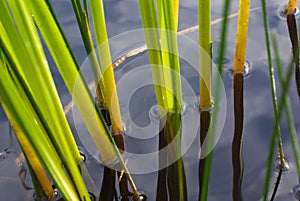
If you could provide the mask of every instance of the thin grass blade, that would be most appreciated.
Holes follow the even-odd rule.
[[[290,100],[289,99],[287,95],[284,99],[284,104],[285,112],[287,119],[288,126],[290,139],[291,141],[294,158],[297,171],[298,172],[299,182],[300,184],[300,158],[298,142],[295,125],[291,108]],[[278,75],[281,85],[283,85],[286,81],[284,77],[283,67],[282,66],[280,58],[278,45],[277,42],[277,38],[275,34],[273,34],[272,41],[276,62]]]
[[[267,13],[266,4],[265,0],[262,0],[262,6],[263,18],[265,34],[265,38],[267,51],[268,61],[268,65],[269,71],[270,81],[272,96],[273,107],[275,120],[276,124],[274,124],[275,128],[275,130],[273,130],[276,134],[276,135],[278,142],[279,154],[281,166],[283,167],[285,166],[284,161],[284,156],[281,139],[279,121],[276,120],[276,119],[280,118],[278,106],[277,101],[276,90],[275,79],[273,69],[271,52],[269,34],[268,22],[267,17]],[[271,139],[270,146],[270,152],[268,158],[268,166],[267,166],[265,182],[264,189],[264,201],[268,200],[267,199],[269,188],[271,176],[271,172],[272,158],[274,154],[274,143],[276,142],[274,137],[273,134]]]

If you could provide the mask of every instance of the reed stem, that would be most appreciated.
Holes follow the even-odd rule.
[[[236,38],[235,56],[234,59],[234,70],[233,68],[234,73],[240,73],[244,74],[244,65],[246,53],[246,49],[248,30],[248,25],[250,6],[250,0],[240,0],[238,16],[238,22]]]
[[[104,83],[103,76],[100,70],[100,66],[96,55],[96,51],[94,49],[94,45],[92,39],[88,17],[88,12],[87,8],[82,9],[81,2],[78,0],[72,0],[72,4],[73,8],[77,21],[80,31],[84,44],[87,55],[90,63],[94,78],[94,80],[96,87],[96,92],[98,103],[98,105],[105,105],[105,87]],[[85,3],[85,7],[87,6]]]
[[[174,6],[172,1],[164,0],[162,2],[157,4],[158,8],[158,14],[159,22],[161,37],[161,44],[162,58],[164,69],[164,76],[168,106],[168,110],[179,114],[182,106],[182,95],[180,73],[180,66],[178,54],[177,34],[177,30],[175,24],[179,20],[175,18],[173,11]]]
[[[103,0],[97,1],[91,1],[91,9],[94,27],[95,29],[95,34],[98,48],[98,52],[100,60],[100,65],[103,76],[104,83],[105,87],[104,95],[105,101],[105,105],[109,110],[112,127],[112,134],[119,134],[124,132],[122,122],[121,116],[118,96],[116,92],[116,87],[112,64],[108,39],[106,28],[105,15],[104,17]]]
[[[200,71],[200,110],[211,107],[211,93],[212,65],[211,61],[212,53],[211,28],[211,13],[210,0],[205,1],[201,0],[198,1],[199,9],[199,38],[200,52],[199,59],[200,67],[199,65]]]
[[[223,71],[223,60],[225,53],[226,49],[227,27],[228,19],[230,7],[232,1],[228,0],[225,0],[223,7],[222,15],[224,20],[221,27],[221,41],[220,48],[218,54],[218,72],[220,76],[221,77],[222,77]],[[211,147],[214,141],[215,134],[218,115],[218,111],[220,95],[220,79],[216,79],[214,98],[215,108],[213,109],[210,134],[208,138],[208,146]],[[202,184],[201,189],[201,193],[200,200],[202,201],[206,201],[208,196],[208,190],[212,161],[213,151],[207,155],[204,167],[204,175]]]
[[[152,76],[154,83],[154,87],[156,95],[156,99],[159,106],[159,115],[161,116],[167,108],[167,98],[165,88],[165,84],[163,72],[163,66],[161,53],[160,49],[160,41],[158,33],[158,26],[156,20],[156,16],[155,12],[154,3],[149,0],[143,1],[139,0],[139,2],[141,13],[144,30],[145,37],[148,49],[148,54],[149,60],[151,67]]]
[[[289,12],[287,15],[287,23],[290,37],[292,45],[293,54],[293,58],[295,65],[295,76],[297,91],[299,99],[300,99],[300,79],[299,54],[299,46],[298,39],[297,26],[295,16],[295,14]]]
[[[244,66],[246,54],[247,39],[248,31],[248,26],[250,7],[250,0],[240,0],[239,5],[237,30],[236,39],[235,55],[234,60],[233,77],[234,99],[234,115],[235,123],[234,136],[232,144],[232,153],[233,175],[233,201],[242,201],[242,190],[243,169],[242,146],[244,119],[243,94],[243,86]]]
[[[298,0],[289,0],[284,12],[285,14],[290,13],[294,13],[295,12]]]
[[[180,0],[173,0],[173,9],[175,24],[175,29],[177,33],[178,28],[179,14],[179,8]]]
[[[114,75],[112,65],[109,46],[104,13],[103,4],[102,0],[100,1],[91,1],[91,9],[96,38],[98,48],[98,52],[100,60],[100,64],[103,76],[103,80],[105,85],[104,96],[104,105],[109,111],[110,122],[112,126],[112,134],[116,143],[117,147],[123,151],[125,150],[124,137],[123,138],[124,132],[122,122],[118,96],[116,92],[116,88]],[[128,188],[127,178],[129,182],[135,195],[138,199],[139,195],[131,178],[130,175],[122,178],[119,184],[120,192],[122,196],[122,200],[127,200],[130,195]],[[122,173],[118,172],[118,176]]]
[[[199,28],[199,64],[200,74],[199,78],[200,88],[200,102],[199,106],[200,114],[200,146],[202,147],[201,151],[205,151],[202,146],[208,134],[210,125],[211,115],[209,111],[204,110],[212,107],[211,96],[212,69],[212,52],[211,29],[211,11],[210,0],[205,1],[199,0],[198,2],[199,12],[198,10]],[[202,188],[204,176],[204,171],[206,160],[205,158],[199,160],[199,170],[198,168],[199,176],[199,201],[202,193]]]

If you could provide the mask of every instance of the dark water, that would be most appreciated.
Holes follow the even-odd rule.
[[[261,9],[250,12],[247,54],[247,60],[250,64],[251,71],[249,76],[244,80],[244,109],[245,117],[243,147],[244,167],[244,176],[242,190],[244,200],[261,200],[262,196],[268,152],[274,117],[267,63],[267,54],[265,46],[263,25]],[[147,63],[147,54],[145,53],[128,60],[116,70],[116,75],[121,108],[124,124],[128,134],[126,138],[127,150],[134,154],[146,154],[156,151],[158,140],[157,136],[146,136],[151,134],[150,130],[158,126],[158,122],[155,116],[155,95],[151,83],[137,89],[133,94],[128,102],[126,102],[126,84],[132,84],[134,79],[143,83],[151,79],[151,75],[131,77],[126,73],[135,72]],[[232,67],[235,45],[236,17],[232,17],[229,22],[226,57],[224,64],[224,71],[223,82],[225,89],[221,102],[223,110],[220,110],[225,122],[214,150],[214,154],[208,200],[232,200],[232,183],[231,144],[233,137],[233,97],[232,80],[228,68]],[[106,10],[108,33],[111,38],[113,59],[143,44],[140,32],[132,32],[136,38],[130,38],[126,32],[142,28],[137,1],[131,0],[119,1],[114,0],[103,2]],[[2,109],[0,109],[0,152],[5,154],[5,149],[10,148],[10,153],[0,158],[0,200],[32,200],[33,191],[25,191],[18,177],[20,168],[14,160],[21,155],[15,138],[10,136],[8,123]],[[52,2],[79,63],[83,63],[86,57],[70,2],[65,0]],[[189,200],[193,201],[198,199],[198,178],[197,173],[199,153],[199,136],[188,131],[184,140],[186,151],[183,157],[185,161]],[[285,154],[291,169],[283,175],[276,200],[295,200],[292,191],[298,180],[285,118],[281,122],[281,129]],[[182,72],[187,88],[183,90],[183,97],[186,108],[183,114],[187,121],[198,123],[199,119],[195,107],[197,100],[192,93],[186,92],[191,88],[197,97],[199,93],[197,72],[188,61],[182,60]],[[281,3],[277,1],[275,5],[268,7],[269,22],[270,30],[277,33],[281,59],[284,67],[286,68],[291,58],[291,47],[286,22],[278,17],[278,9]],[[148,196],[149,201],[155,200],[156,180],[157,172],[151,172],[150,164],[135,162],[139,165],[133,177],[139,190]],[[179,25],[179,31],[197,24],[197,1],[187,1],[181,1]],[[100,189],[103,166],[89,154],[86,164],[95,183],[88,185],[97,196]],[[288,92],[292,105],[296,131],[300,130],[299,115],[300,104],[296,92],[295,82],[293,81]],[[54,64],[50,62],[51,68],[63,106],[67,105],[71,100]],[[220,35],[220,22],[212,25],[212,33],[214,60],[216,62]],[[212,20],[221,17],[223,1],[217,0],[212,2]],[[179,48],[197,60],[197,54],[183,44]],[[137,134],[130,135],[134,129],[132,122],[139,127],[153,126]],[[74,123],[72,111],[67,116],[73,131],[76,132],[76,120]],[[232,1],[231,13],[236,13],[238,8],[238,0]],[[190,40],[197,41],[197,31],[186,35]],[[261,6],[260,1],[253,0],[251,4],[252,8]],[[270,194],[277,175],[276,171],[273,171]],[[78,143],[82,146],[84,151],[88,152],[89,148],[82,144],[77,136]],[[277,91],[280,95],[280,89],[277,81]],[[29,177],[25,181],[31,186]],[[276,1],[267,1],[269,5]],[[128,160],[132,157],[129,153]]]

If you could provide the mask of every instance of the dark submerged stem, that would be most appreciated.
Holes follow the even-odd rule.
[[[128,187],[128,182],[127,178],[124,173],[123,175],[123,177],[121,172],[117,171],[118,178],[122,177],[123,178],[119,179],[119,187],[121,195],[121,201],[128,201],[132,194],[129,190]],[[114,135],[114,139],[116,143],[117,147],[123,151],[125,150],[124,134],[123,132]]]
[[[168,193],[166,180],[167,178],[167,168],[164,167],[164,164],[166,160],[166,155],[161,150],[167,146],[167,143],[165,135],[164,123],[162,122],[166,122],[162,118],[160,121],[159,144],[159,165],[160,169],[158,173],[157,186],[156,200],[159,201],[167,201],[168,199]],[[165,168],[160,168],[163,167]]]
[[[209,129],[210,125],[211,115],[210,111],[201,111],[200,114],[200,146],[202,147],[203,144],[207,136]],[[204,170],[206,162],[206,158],[200,158],[199,163],[199,167],[198,171],[199,175],[199,195],[198,200],[200,201],[201,199],[202,188],[204,177]],[[204,148],[201,148],[201,152],[202,151],[207,152],[202,149]]]
[[[168,153],[168,160],[171,158],[178,158],[178,160],[169,166],[168,165],[167,172],[167,176],[169,195],[170,200],[175,201],[185,201],[187,200],[187,196],[186,181],[183,161],[181,155],[181,138],[182,132],[181,119],[181,115],[177,113],[174,113],[171,112],[167,113],[167,119],[165,129],[166,127],[167,137],[167,141],[168,145],[170,145],[174,139],[176,142],[172,144],[171,149]],[[179,125],[175,126],[173,122],[180,122]],[[174,138],[179,137],[176,139]]]
[[[116,175],[116,171],[106,166],[105,165],[104,170],[102,184],[101,190],[100,192],[99,201],[113,201],[116,193],[115,185]],[[109,111],[103,106],[99,106],[99,111],[100,109],[101,113],[103,116],[108,127],[111,126],[111,121],[109,115]]]
[[[116,174],[115,170],[111,169],[110,168],[105,166],[104,169],[104,173],[102,185],[100,193],[100,196],[99,201],[113,201],[115,194],[115,174]]]
[[[280,168],[278,176],[276,181],[272,195],[270,201],[274,201],[278,188],[280,183],[283,170],[283,168]]]
[[[187,201],[187,191],[185,174],[183,161],[181,155],[181,145],[180,147],[182,131],[181,124],[181,115],[176,113],[168,112],[161,120],[160,126],[164,128],[160,131],[159,140],[159,150],[163,149],[164,147],[168,145],[167,153],[164,151],[160,151],[159,156],[159,166],[164,167],[176,159],[178,159],[166,168],[161,169],[158,174],[157,196],[156,200],[159,201],[167,200],[178,201]],[[173,124],[175,122],[179,122],[180,122],[178,126]]]
[[[287,16],[287,23],[290,37],[292,45],[293,53],[293,58],[295,65],[295,76],[297,88],[297,90],[299,98],[300,100],[300,79],[299,60],[299,52],[298,41],[297,26],[295,17],[294,13],[288,13]]]
[[[236,73],[235,72],[233,81],[234,87],[234,119],[235,125],[234,132],[234,136],[232,144],[232,154],[233,176],[233,200],[236,201],[241,201],[243,200],[242,195],[242,190],[243,170],[243,166],[242,147],[243,129],[244,117],[243,94],[243,74],[241,73]]]
[[[100,194],[100,200],[110,201],[114,201],[113,200],[116,194],[115,184],[116,176],[116,172],[118,176],[119,179],[121,176],[121,172],[118,172],[105,166],[104,169],[104,175],[101,189]],[[121,201],[128,201],[132,194],[128,189],[128,185],[127,178],[128,177],[124,176],[120,179],[119,186],[121,197]],[[119,149],[123,151],[125,150],[124,134],[123,132],[121,133],[113,134],[113,137],[116,144]],[[109,112],[104,106],[99,106],[101,112],[103,116],[108,127],[112,126],[111,125],[111,121],[110,117]]]

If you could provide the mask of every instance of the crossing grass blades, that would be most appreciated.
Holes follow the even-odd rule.
[[[13,129],[26,160],[35,191],[35,199],[56,200],[56,187],[63,200],[97,200],[110,201],[117,199],[124,201],[135,200],[146,200],[146,196],[140,194],[120,152],[126,150],[120,107],[116,87],[106,27],[105,12],[102,0],[89,1],[71,0],[73,9],[93,75],[96,88],[96,103],[79,70],[79,66],[60,25],[50,1],[34,1],[0,0],[0,84],[0,102]],[[183,135],[181,110],[183,106],[180,73],[180,59],[178,55],[178,40],[177,42],[180,0],[169,1],[139,0],[140,13],[154,85],[160,121],[158,151],[172,144],[166,155],[160,153],[158,159],[160,165],[177,158],[174,162],[158,171],[156,195],[156,200],[188,201],[188,191],[184,161],[181,155],[181,139]],[[293,72],[295,72],[297,91],[300,98],[299,48],[295,12],[297,1],[290,0],[285,10],[287,24],[292,46],[292,60],[284,76],[275,33],[272,38],[274,57],[271,53],[271,43],[269,35],[266,2],[262,0],[262,7],[269,72],[274,114],[274,124],[265,176],[264,200],[274,200],[286,164],[280,130],[280,121],[283,110],[286,114],[298,178],[300,173],[299,150],[295,126],[289,100],[286,94]],[[89,173],[83,161],[69,124],[64,113],[43,48],[41,40],[45,43],[70,94],[74,94],[74,85],[80,92],[80,97],[73,95],[73,99],[105,165],[115,160],[122,171],[117,171],[105,166],[100,194],[93,197],[86,183],[86,177]],[[215,135],[218,112],[214,107],[218,107],[220,96],[220,82],[213,85],[212,70],[211,1],[198,0],[199,57],[199,85],[200,147],[206,138],[213,142]],[[232,197],[233,201],[243,201],[242,185],[243,169],[242,144],[248,142],[243,142],[244,112],[244,65],[246,54],[248,25],[250,9],[250,0],[239,0],[239,7],[233,75],[234,103],[234,136],[232,142],[233,185]],[[197,199],[203,201],[209,200],[208,195],[213,152],[199,159],[198,179],[199,183],[199,195]],[[218,74],[223,75],[223,60],[226,54],[228,19],[231,1],[224,0],[221,24],[221,41],[217,59]],[[271,196],[269,194],[272,167],[277,140],[280,161],[278,177]],[[275,79],[272,60],[275,59],[280,83],[281,93],[277,102]]]

